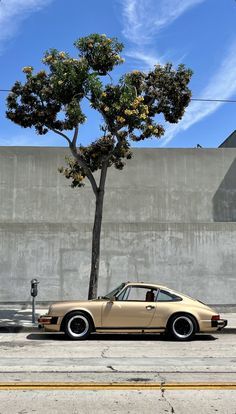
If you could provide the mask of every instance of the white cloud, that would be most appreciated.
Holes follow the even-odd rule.
[[[37,135],[33,130],[25,130],[24,132],[20,133],[8,134],[10,133],[0,135],[0,146],[56,146],[66,146],[65,140],[62,138],[54,134],[49,132],[48,134],[41,136]],[[3,135],[7,135],[7,137],[5,136]]]
[[[164,57],[155,56],[150,52],[150,48],[157,33],[164,29],[183,14],[193,7],[207,0],[121,0],[123,5],[123,21],[124,25],[123,34],[126,38],[134,44],[135,48],[127,53],[127,56],[140,60],[146,65],[146,69],[151,67],[157,62],[163,64]],[[236,42],[229,49],[225,58],[217,71],[212,77],[210,81],[206,87],[198,97],[200,98],[223,99],[229,99],[236,91],[236,56],[235,54]],[[169,142],[181,131],[185,131],[193,125],[216,111],[224,103],[218,102],[193,102],[188,107],[182,120],[177,124],[167,126],[165,135],[161,146],[165,146]]]
[[[125,0],[120,0],[123,7],[123,21],[124,27],[122,32],[125,37],[136,46],[135,48],[127,53],[126,56],[136,59],[144,63],[144,70],[152,68],[157,63],[164,64],[164,57],[157,54],[154,57],[153,52],[150,52],[150,46],[155,38],[155,34],[164,29],[189,9],[207,0]]]
[[[25,135],[23,135],[19,134],[21,135],[16,135],[5,138],[0,137],[0,145],[3,146],[31,146],[35,145],[34,140],[35,140],[33,137]]]
[[[204,99],[210,98],[211,99],[221,99],[226,100],[236,93],[236,56],[235,52],[236,48],[236,42],[234,42],[229,49],[217,72],[212,77],[210,81],[206,87],[198,97]],[[187,109],[183,119],[178,124],[172,125],[166,129],[166,132],[161,146],[164,146],[172,140],[175,135],[182,131],[186,130],[196,123],[213,113],[225,103],[219,102],[206,102],[192,101],[192,102]]]
[[[123,34],[128,40],[139,46],[151,43],[154,34],[166,27],[188,10],[193,7],[205,1],[206,0],[132,0],[122,0],[124,25]]]
[[[16,32],[21,22],[27,18],[30,14],[38,11],[49,4],[52,0],[2,0],[0,3],[0,49],[2,49],[3,44],[5,40],[13,36]]]
[[[144,63],[142,68],[140,69],[144,70],[148,70],[153,69],[154,65],[159,64],[164,64],[164,58],[162,57],[158,57],[150,53],[147,53],[143,51],[139,50],[130,50],[125,53],[125,57],[126,56],[130,57],[135,60],[141,61]]]
[[[160,55],[158,56],[151,51],[143,50],[138,50],[132,49],[125,52],[125,56],[131,58],[135,61],[143,62],[143,66],[142,64],[141,68],[139,64],[139,69],[144,71],[153,69],[154,65],[159,64],[164,65],[167,61],[171,60],[169,56],[168,55],[170,54],[166,54],[162,56]],[[176,66],[183,62],[185,55],[183,55],[176,60],[175,59],[175,64]]]

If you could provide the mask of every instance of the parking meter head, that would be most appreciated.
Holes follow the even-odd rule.
[[[32,297],[36,297],[38,293],[38,287],[39,281],[36,279],[32,279],[31,282],[31,295]]]

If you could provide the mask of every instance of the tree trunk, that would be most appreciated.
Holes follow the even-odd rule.
[[[92,240],[92,248],[91,267],[89,287],[88,295],[88,299],[93,299],[97,297],[98,278],[99,274],[100,250],[100,241],[102,220],[103,210],[103,203],[105,191],[105,184],[107,169],[107,163],[104,163],[101,172],[100,184],[96,196],[96,203],[94,223],[93,227]]]

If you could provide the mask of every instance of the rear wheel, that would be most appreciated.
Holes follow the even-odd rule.
[[[78,311],[79,312],[74,312],[66,316],[64,327],[65,327],[65,333],[67,337],[73,340],[82,340],[88,337],[91,331],[91,323],[89,317]]]
[[[195,319],[190,315],[184,314],[180,315],[176,315],[171,318],[168,325],[168,334],[174,339],[176,339],[180,341],[186,341],[192,339],[195,334],[197,330],[197,327]]]

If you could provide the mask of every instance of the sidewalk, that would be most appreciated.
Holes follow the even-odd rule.
[[[17,332],[38,331],[38,325],[37,320],[39,316],[45,314],[48,310],[48,308],[36,308],[35,319],[36,323],[34,325],[32,322],[32,311],[29,305],[26,309],[22,309],[22,306],[18,306],[10,305],[12,306],[4,305],[0,305],[0,332]],[[220,313],[222,319],[227,319],[228,323],[227,327],[223,329],[222,333],[236,333],[236,313]]]
[[[18,304],[18,306],[10,305],[11,306],[5,305],[0,305],[0,332],[19,332],[38,331],[38,317],[48,312],[48,308],[36,308],[35,313],[35,323],[32,323],[32,310],[29,305],[26,309]]]

